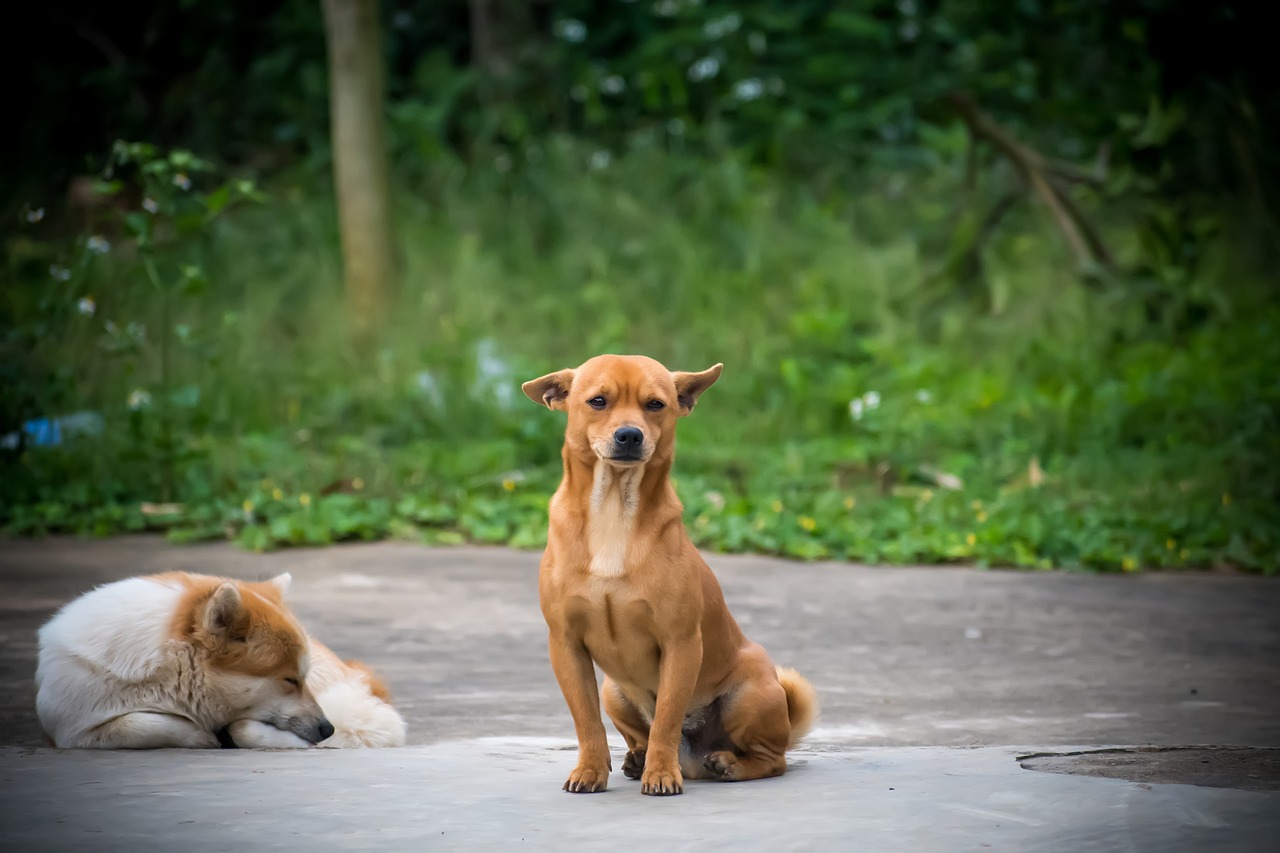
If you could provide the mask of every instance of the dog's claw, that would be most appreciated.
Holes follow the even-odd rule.
[[[735,780],[738,776],[738,758],[732,751],[717,751],[707,755],[704,761],[704,768],[718,779],[726,781]]]
[[[636,750],[627,752],[622,765],[622,772],[629,778],[635,780],[641,779],[645,764],[645,750]]]
[[[665,796],[681,794],[683,790],[682,777],[679,771],[662,771],[654,769],[645,771],[642,777],[642,794],[656,796]]]
[[[563,787],[564,791],[572,793],[592,793],[604,791],[607,787],[608,770],[602,771],[598,769],[578,767],[573,771]]]

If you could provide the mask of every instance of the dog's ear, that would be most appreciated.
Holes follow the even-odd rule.
[[[574,376],[574,369],[564,369],[523,383],[522,390],[532,400],[551,409],[564,410]]]
[[[234,584],[229,582],[221,585],[212,595],[205,607],[203,617],[203,627],[211,635],[217,637],[231,637],[243,632],[241,631],[244,614],[243,604],[239,588]]]
[[[691,413],[701,394],[718,380],[723,368],[723,364],[718,363],[705,371],[695,373],[685,372],[673,372],[672,377],[675,383],[679,408],[681,417]]]
[[[268,582],[276,588],[282,600],[289,590],[291,585],[291,573],[285,572],[270,579]]]

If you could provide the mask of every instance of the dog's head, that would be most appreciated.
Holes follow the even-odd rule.
[[[720,364],[698,373],[671,371],[655,360],[641,356],[600,355],[573,369],[565,369],[524,383],[522,389],[534,402],[568,413],[566,448],[592,465],[596,459],[613,466],[624,468],[645,464],[656,455],[671,454],[677,418],[691,413],[700,395],[718,379],[724,365]]]
[[[207,598],[193,600],[191,614],[185,619],[190,638],[204,654],[206,685],[236,719],[253,719],[293,733],[313,744],[328,738],[334,730],[305,682],[310,668],[309,637],[285,605],[282,597],[290,582],[290,575],[284,574],[262,583],[227,581],[217,586]]]

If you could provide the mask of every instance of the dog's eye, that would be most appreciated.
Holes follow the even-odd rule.
[[[289,684],[290,686],[297,687],[299,686],[299,680],[296,678],[289,677],[284,679],[285,683]]]
[[[655,399],[650,401],[646,404],[646,408],[651,411],[659,411],[665,408],[666,404],[660,400]]]
[[[587,400],[587,404],[593,408],[599,410],[604,409],[606,405],[606,399],[602,396],[596,396]]]

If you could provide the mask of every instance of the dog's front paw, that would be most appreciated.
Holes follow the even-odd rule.
[[[600,767],[580,765],[573,770],[563,788],[566,792],[579,793],[588,793],[601,792],[606,791],[609,771],[609,766]]]
[[[704,766],[712,778],[724,781],[734,781],[738,779],[741,766],[736,755],[730,751],[717,751],[707,755],[704,761]]]
[[[641,777],[642,787],[642,794],[658,796],[675,795],[681,794],[683,789],[683,779],[679,766],[673,763],[669,767],[653,766],[646,767]]]
[[[642,749],[636,749],[638,750],[628,751],[624,759],[622,766],[622,772],[629,778],[635,780],[639,780],[643,773],[645,766],[645,758],[646,752]]]

